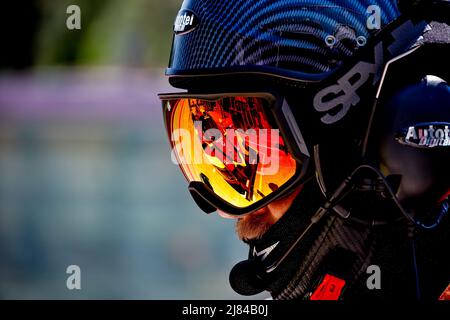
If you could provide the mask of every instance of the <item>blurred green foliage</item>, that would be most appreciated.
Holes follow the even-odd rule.
[[[166,66],[168,61],[172,36],[173,21],[182,2],[181,0],[125,0],[39,0],[35,7],[37,14],[37,30],[34,40],[34,64],[38,66],[69,65],[84,65],[88,66],[109,65],[158,67]],[[67,30],[66,25],[66,19],[70,16],[66,12],[67,7],[73,4],[78,5],[81,10],[81,30]]]

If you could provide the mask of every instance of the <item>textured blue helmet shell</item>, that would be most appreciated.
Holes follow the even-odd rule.
[[[167,74],[172,75],[187,73],[195,74],[196,70],[213,70],[264,66],[298,72],[314,76],[331,72],[341,65],[345,59],[352,56],[372,35],[399,16],[396,0],[185,0],[175,23],[175,32],[171,56]]]

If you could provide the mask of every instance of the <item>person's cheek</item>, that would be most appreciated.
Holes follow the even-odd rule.
[[[217,214],[221,217],[227,219],[237,219],[237,217],[226,213],[220,210],[217,210]]]
[[[269,210],[275,222],[279,220],[289,209],[291,206],[293,202],[300,192],[302,188],[303,187],[298,187],[294,192],[286,197],[272,203],[268,205]]]

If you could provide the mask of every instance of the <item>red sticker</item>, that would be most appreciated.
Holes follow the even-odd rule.
[[[340,279],[332,275],[326,274],[324,278],[311,297],[310,300],[338,300],[341,294],[342,290],[345,285],[345,280]]]

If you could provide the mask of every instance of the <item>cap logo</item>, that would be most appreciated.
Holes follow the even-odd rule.
[[[396,139],[399,143],[407,145],[418,148],[429,148],[446,147],[450,147],[450,123],[436,122],[431,123],[425,123],[413,125],[406,129],[402,130],[396,134]]]
[[[198,25],[199,24],[199,20],[195,13],[189,10],[181,10],[178,14],[175,20],[174,27],[174,33],[177,35],[185,34],[190,32],[194,30]]]

